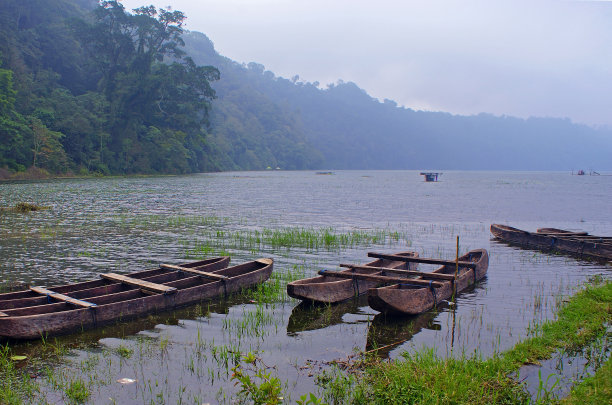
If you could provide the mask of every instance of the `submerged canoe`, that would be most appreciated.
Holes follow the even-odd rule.
[[[530,232],[511,227],[506,225],[496,224],[492,224],[490,229],[492,234],[498,239],[508,243],[524,247],[541,250],[571,254],[583,258],[607,261],[612,260],[612,241],[610,237],[603,237],[591,235],[585,232],[574,232],[553,228],[542,228],[535,232]]]
[[[231,293],[267,280],[273,269],[273,259],[264,258],[228,268],[229,258],[223,257],[176,266],[170,265],[162,265],[157,269],[123,275],[111,273],[101,274],[102,279],[93,281],[47,288],[33,287],[23,291],[0,294],[0,339],[33,339],[81,330],[117,320],[132,318],[146,314],[172,309]]]
[[[422,313],[436,306],[442,301],[450,298],[454,292],[459,293],[485,276],[488,268],[488,252],[484,249],[477,249],[469,252],[459,258],[459,271],[456,280],[439,282],[428,287],[420,284],[411,284],[410,278],[405,282],[377,288],[371,288],[368,292],[368,304],[374,309],[384,313],[406,315],[414,315]],[[456,268],[454,264],[447,264],[431,272],[437,274],[455,275]],[[466,263],[462,266],[461,262],[468,262],[475,263],[468,268]]]
[[[365,293],[371,288],[382,284],[376,281],[344,279],[339,280],[338,278],[321,275],[315,277],[302,279],[288,283],[287,288],[288,295],[294,298],[306,301],[322,303],[337,303]],[[366,266],[414,270],[416,264],[413,263],[409,264],[404,261],[397,261],[385,259],[378,259],[366,264]],[[372,275],[379,275],[383,273],[381,270],[361,269],[349,269],[341,271],[344,273],[354,273]],[[418,253],[414,252],[401,252],[396,255],[408,257],[418,257]]]

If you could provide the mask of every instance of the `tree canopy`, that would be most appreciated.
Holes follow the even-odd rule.
[[[1,65],[0,76],[0,118],[2,122],[0,165],[12,170],[21,170],[30,166],[39,166],[55,173],[73,170],[85,173],[182,173],[200,171],[206,166],[206,136],[209,123],[208,115],[215,92],[209,83],[219,79],[219,71],[211,66],[198,66],[182,51],[184,14],[151,6],[137,8],[130,14],[119,1],[102,1],[89,12],[66,0],[21,2],[17,0],[6,0],[0,7],[0,39],[6,39],[0,51],[9,56]]]

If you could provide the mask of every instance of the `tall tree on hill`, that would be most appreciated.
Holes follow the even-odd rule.
[[[198,171],[201,167],[203,157],[205,129],[208,123],[208,107],[216,94],[208,82],[219,79],[217,68],[196,66],[190,58],[184,58],[182,34],[185,15],[179,11],[171,11],[148,6],[135,9],[133,14],[127,13],[122,4],[116,1],[103,1],[95,12],[95,21],[85,32],[92,56],[96,59],[103,72],[99,87],[108,100],[110,108],[110,150],[116,155],[111,170],[129,172],[150,171],[175,172]]]

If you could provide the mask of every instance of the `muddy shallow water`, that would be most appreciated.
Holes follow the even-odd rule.
[[[559,303],[591,276],[611,276],[611,267],[512,247],[492,240],[489,230],[490,223],[503,223],[532,231],[540,227],[556,227],[612,236],[612,176],[572,176],[566,173],[502,172],[445,172],[438,183],[427,183],[414,171],[339,171],[323,176],[310,172],[241,172],[169,177],[78,179],[0,184],[0,207],[24,201],[52,207],[48,210],[28,214],[0,213],[0,281],[5,285],[23,283],[47,286],[92,279],[102,272],[128,273],[166,262],[229,253],[234,264],[260,257],[274,257],[276,274],[314,274],[322,268],[333,269],[340,263],[366,263],[366,251],[392,252],[412,249],[427,257],[455,258],[456,236],[460,237],[460,251],[486,247],[490,256],[488,276],[474,288],[460,295],[455,305],[441,305],[437,310],[412,318],[388,318],[369,308],[363,297],[332,307],[309,307],[287,297],[265,304],[246,297],[234,297],[59,338],[58,342],[72,349],[58,360],[47,362],[61,384],[55,384],[41,371],[39,378],[47,401],[61,403],[65,397],[62,385],[79,377],[89,384],[94,403],[230,403],[236,390],[229,376],[238,353],[255,352],[283,383],[292,400],[317,389],[313,375],[330,360],[345,359],[356,351],[378,349],[379,356],[396,358],[401,351],[432,347],[443,356],[477,352],[487,355],[508,348],[527,335],[536,322],[552,318]],[[292,245],[261,235],[277,231],[283,234],[300,228],[314,234],[354,235],[351,241]],[[14,350],[35,357],[42,343],[15,344]],[[135,379],[133,384],[118,384],[120,378]]]

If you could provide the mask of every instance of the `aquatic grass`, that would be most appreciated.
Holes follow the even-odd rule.
[[[0,403],[9,405],[20,404],[25,400],[29,400],[33,398],[38,389],[38,387],[24,368],[17,368],[16,361],[11,358],[15,355],[7,343],[6,345],[0,345]]]
[[[223,320],[222,328],[227,332],[231,341],[235,339],[239,343],[245,338],[257,338],[262,339],[271,332],[268,327],[273,326],[278,327],[279,320],[275,317],[273,311],[266,309],[265,304],[257,303],[254,310],[243,308],[242,316],[238,319],[234,319],[229,317]]]
[[[524,364],[538,364],[539,360],[549,358],[556,350],[578,351],[601,345],[602,339],[607,342],[609,338],[609,328],[612,311],[612,281],[596,282],[588,285],[566,302],[558,313],[557,320],[545,322],[539,327],[532,328],[531,337],[519,343],[506,352],[484,359],[478,353],[468,356],[462,352],[460,357],[440,358],[433,349],[425,349],[411,353],[405,352],[400,360],[385,362],[375,358],[366,358],[362,371],[358,372],[355,379],[347,379],[345,371],[331,378],[321,377],[319,382],[324,391],[326,400],[331,403],[403,403],[512,404],[531,403],[532,399],[520,383],[519,370]],[[594,400],[611,391],[612,379],[606,380],[600,376],[610,376],[609,359],[605,366],[579,390],[591,393]],[[535,399],[538,404],[552,399],[550,388],[543,385]],[[337,381],[345,381],[340,386]],[[597,383],[597,389],[591,388]]]
[[[506,354],[506,358],[515,364],[527,364],[535,362],[539,359],[546,358],[557,349],[572,350],[588,346],[588,343],[593,341],[607,333],[607,326],[610,322],[612,311],[612,280],[600,283],[596,280],[594,284],[589,285],[572,297],[562,306],[557,316],[557,320],[543,323],[540,334],[518,344]]]
[[[254,287],[242,290],[238,295],[246,299],[259,303],[280,303],[287,302],[293,299],[288,296],[286,292],[286,285],[290,282],[306,277],[305,264],[294,264],[289,271],[274,271],[266,282],[258,284]]]
[[[221,251],[241,250],[255,252],[270,251],[275,252],[302,249],[309,253],[321,250],[336,251],[347,248],[377,245],[389,245],[404,244],[410,247],[411,241],[406,234],[386,229],[339,231],[332,228],[319,228],[287,227],[278,229],[245,229],[236,231],[213,229],[200,229],[195,234],[197,238],[181,241],[187,257],[197,257],[217,254]]]
[[[608,403],[612,397],[612,360],[608,359],[599,369],[595,374],[586,378],[572,388],[568,396],[560,401],[561,405],[596,405]]]
[[[527,398],[519,383],[512,380],[504,374],[501,359],[496,356],[484,362],[478,355],[469,357],[464,354],[458,358],[440,359],[432,349],[411,354],[404,352],[403,359],[390,365],[383,362],[376,362],[368,368],[365,377],[370,385],[360,385],[355,394],[357,398],[367,398],[377,403],[467,403],[465,404],[525,403]]]
[[[126,346],[120,345],[116,350],[117,354],[121,357],[127,359],[131,357],[134,351]]]
[[[263,405],[267,404],[271,405],[280,404],[283,400],[283,393],[280,379],[266,370],[267,368],[259,358],[253,353],[250,352],[242,357],[243,363],[238,364],[232,368],[233,373],[231,378],[239,387],[238,396],[243,399],[248,399],[255,405]]]
[[[77,403],[79,404],[84,402],[90,397],[91,393],[88,384],[80,378],[78,378],[69,382],[65,390],[65,394],[67,398],[69,403]]]

